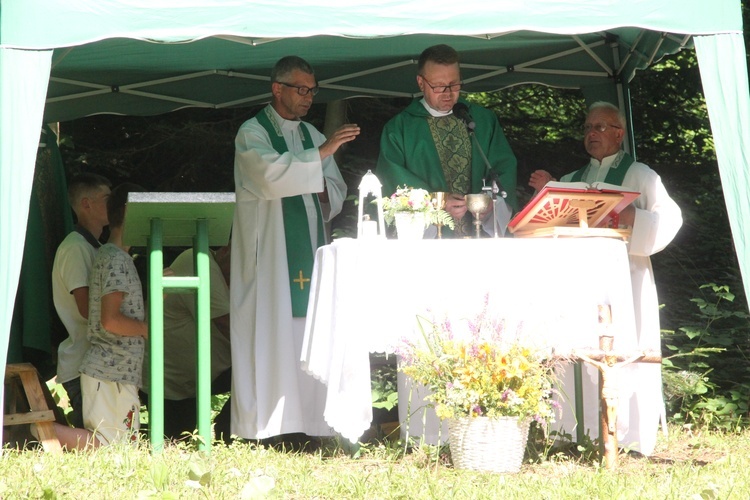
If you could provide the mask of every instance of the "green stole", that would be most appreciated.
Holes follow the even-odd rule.
[[[288,268],[289,275],[293,317],[306,317],[310,288],[309,284],[313,270],[314,256],[308,223],[307,213],[302,195],[281,198],[282,207]],[[281,131],[272,115],[271,108],[267,107],[256,114],[256,119],[266,130],[270,138],[274,150],[281,154],[288,152],[288,147]],[[320,247],[325,240],[322,214],[317,194],[312,193],[317,215],[317,243]],[[299,128],[301,133],[303,149],[310,149],[315,146],[305,123],[301,122]]]
[[[604,182],[618,186],[622,186],[625,176],[630,166],[634,163],[634,159],[627,153],[623,151],[622,153],[622,157],[616,168],[610,167],[605,178]],[[580,182],[584,173],[588,167],[587,166],[575,171],[569,182]]]
[[[472,144],[465,124],[452,114],[444,117],[438,117],[428,116],[427,121],[440,161],[446,182],[447,192],[465,194],[470,192],[471,186],[471,168]]]
[[[448,192],[466,194],[471,191],[472,144],[465,123],[452,114],[441,117],[428,116],[426,120],[441,164]],[[468,211],[463,219],[455,220],[455,229],[443,228],[444,237],[464,237],[472,234],[471,215]]]

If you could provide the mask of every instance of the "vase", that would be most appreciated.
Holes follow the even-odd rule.
[[[479,416],[448,420],[449,440],[451,456],[455,469],[462,469],[507,473],[515,473],[519,471],[522,463],[529,433],[530,419],[521,419],[517,417],[498,417],[492,418]]]
[[[398,239],[407,240],[415,240],[422,239],[426,225],[425,214],[420,212],[415,213],[409,212],[395,213],[394,216]]]

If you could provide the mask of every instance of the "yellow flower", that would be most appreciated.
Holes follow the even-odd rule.
[[[507,340],[503,338],[503,322],[488,321],[485,311],[470,324],[472,334],[469,340],[459,336],[454,337],[449,322],[433,323],[427,331],[423,330],[425,344],[408,343],[409,353],[404,357],[414,364],[400,367],[402,371],[416,381],[431,388],[432,393],[429,399],[435,403],[436,412],[440,418],[454,418],[471,415],[534,417],[541,420],[549,418],[552,414],[549,397],[552,377],[551,362],[538,354],[535,349],[516,339]]]

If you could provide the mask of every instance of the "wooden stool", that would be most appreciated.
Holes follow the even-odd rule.
[[[46,452],[60,453],[62,449],[56,434],[53,423],[57,420],[55,411],[48,406],[50,399],[54,408],[54,401],[51,396],[47,397],[50,391],[45,392],[40,381],[40,377],[35,367],[28,363],[6,365],[5,378],[6,412],[3,418],[3,426],[6,427],[24,424],[29,424],[37,430],[38,439]]]

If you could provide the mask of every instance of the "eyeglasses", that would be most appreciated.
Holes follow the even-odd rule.
[[[439,93],[458,92],[461,90],[463,83],[461,82],[453,84],[447,85],[440,85],[434,86],[427,81],[424,77],[420,75],[423,81],[429,86],[433,93]]]
[[[594,124],[585,124],[582,129],[584,134],[588,134],[591,130],[595,130],[601,133],[605,132],[609,128],[622,129],[622,127],[613,124],[601,123]]]
[[[317,86],[311,88],[306,86],[298,86],[290,84],[283,82],[275,82],[288,87],[297,89],[296,91],[298,95],[305,96],[311,93],[313,96],[317,95],[321,87]]]

